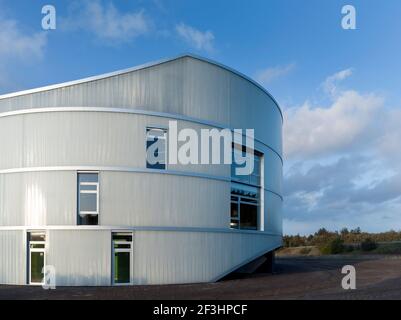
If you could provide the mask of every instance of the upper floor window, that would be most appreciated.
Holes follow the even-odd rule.
[[[231,177],[233,181],[237,182],[244,183],[256,186],[262,186],[261,180],[262,162],[263,158],[263,154],[255,150],[252,153],[247,151],[241,150],[241,147],[234,146],[233,149],[233,163],[231,167]],[[247,158],[247,161],[251,161],[252,155],[254,164],[253,171],[250,175],[236,175],[236,168],[242,166],[237,164],[234,160],[236,158],[236,154],[240,155]]]
[[[78,175],[78,225],[98,225],[99,205],[99,184],[98,173],[90,172],[79,172]]]
[[[247,151],[238,146],[233,146],[233,163],[231,169],[232,186],[231,189],[231,216],[230,227],[234,229],[257,230],[261,230],[261,213],[263,215],[261,203],[262,172],[263,164],[263,154],[255,150],[250,152]],[[234,161],[236,154],[241,156],[242,158],[246,158],[247,162],[252,161],[252,155],[253,157],[253,171],[248,175],[238,175],[235,168],[242,167]]]
[[[150,169],[154,169],[165,170],[167,162],[167,130],[158,128],[147,128],[146,137],[146,150],[147,152],[146,167]]]

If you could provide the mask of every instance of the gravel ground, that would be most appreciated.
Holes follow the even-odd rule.
[[[401,257],[389,256],[362,256],[358,257],[346,256],[333,256],[329,257],[308,257],[304,258],[296,257],[281,258],[277,259],[276,271],[275,275],[267,274],[258,274],[221,281],[217,283],[158,286],[106,287],[77,287],[73,288],[59,287],[55,290],[46,291],[39,287],[0,286],[0,299],[124,299],[145,299],[149,300],[166,299],[194,299],[198,300],[241,299],[330,299],[401,299]],[[350,291],[343,290],[341,286],[341,268],[345,265],[354,265],[357,273],[357,289]]]

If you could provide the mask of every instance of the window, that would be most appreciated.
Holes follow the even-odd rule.
[[[28,257],[29,267],[28,278],[29,284],[37,285],[44,284],[44,280],[46,261],[46,236],[45,232],[29,232],[28,235]]]
[[[155,169],[164,170],[166,169],[167,157],[166,144],[167,146],[167,130],[163,129],[155,128],[147,128],[146,137],[146,146],[147,156],[146,167],[149,169]]]
[[[112,238],[113,244],[112,248],[113,252],[112,254],[113,260],[112,266],[113,280],[113,284],[118,285],[127,284],[131,284],[131,277],[132,255],[132,233],[113,233]]]
[[[231,192],[231,220],[230,227],[234,229],[259,230],[259,220],[260,202],[259,189],[252,187],[239,184],[233,184]]]
[[[232,183],[231,192],[231,217],[230,226],[232,229],[253,230],[262,230],[260,215],[262,211],[261,206],[261,189],[263,184],[262,182],[263,154],[255,150],[251,153],[237,146],[233,146],[233,160],[231,176]],[[236,154],[249,159],[253,156],[254,160],[254,169],[252,173],[248,175],[236,175],[236,168],[240,166],[235,163],[234,158]]]
[[[88,172],[79,172],[78,175],[78,225],[98,225],[99,203],[99,186],[98,173]]]
[[[257,186],[261,186],[261,173],[263,154],[255,150],[252,155],[250,152],[241,151],[240,147],[233,147],[233,163],[231,167],[231,172],[232,180],[235,181]],[[236,164],[235,159],[236,155],[238,156],[246,157],[248,162],[253,155],[254,160],[254,168],[253,172],[249,175],[237,175],[235,170],[239,167],[245,166]]]

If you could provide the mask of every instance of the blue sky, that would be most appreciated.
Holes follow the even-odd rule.
[[[190,51],[211,58],[236,69],[258,80],[278,99],[285,113],[285,185],[284,228],[287,233],[309,233],[322,226],[331,229],[359,226],[370,231],[401,229],[401,153],[398,149],[401,134],[398,127],[401,120],[401,34],[401,1],[355,0],[344,1],[330,0],[276,0],[244,1],[146,0],[44,1],[0,0],[0,94],[8,92],[76,79],[133,66]],[[57,11],[57,29],[48,31],[41,30],[41,9],[44,4],[53,4]],[[356,7],[357,30],[342,30],[341,25],[341,9],[346,3]]]

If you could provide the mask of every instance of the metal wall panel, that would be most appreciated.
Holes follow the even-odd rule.
[[[215,122],[235,128],[254,128],[258,138],[275,149],[281,154],[281,130],[282,120],[278,109],[271,98],[257,86],[236,74],[228,70],[201,60],[189,57],[185,57],[180,59],[132,72],[98,80],[41,92],[9,98],[0,99],[0,111],[7,111],[34,108],[84,106],[126,108],[173,113]]]
[[[243,264],[281,245],[281,236],[276,237],[260,234],[248,234],[193,232],[142,232],[135,232],[134,241],[134,284],[141,284],[193,283],[214,281]]]
[[[0,230],[0,284],[17,285],[22,285],[26,284],[26,245],[24,242],[24,231],[8,231]]]
[[[199,178],[157,174],[130,173],[120,172],[101,172],[100,181],[100,223],[104,225],[127,226],[154,226],[177,227],[197,227],[228,228],[229,224],[230,200],[230,182],[219,181]]]
[[[158,126],[168,128],[170,119],[158,117],[129,114],[101,112],[47,112],[34,114],[16,115],[0,119],[0,123],[5,125],[0,125],[0,147],[5,156],[0,158],[0,170],[29,167],[68,166],[112,166],[138,168],[146,168],[146,127],[151,126]],[[201,173],[229,177],[230,165],[183,165],[179,164],[169,166],[170,170]],[[185,128],[190,128],[196,131],[200,137],[200,129],[208,129],[212,127],[184,121],[177,121],[178,130]],[[14,139],[9,139],[10,135]]]
[[[282,234],[283,230],[282,221],[282,199],[276,195],[269,192],[265,192],[264,203],[264,231],[269,232],[276,234]]]
[[[110,231],[103,231],[99,230],[95,231],[81,230],[64,231],[62,230],[50,230],[48,233],[49,237],[48,241],[47,264],[55,267],[57,286],[107,286],[111,284],[111,235]]]
[[[76,225],[76,194],[77,190],[76,173],[72,172],[59,171],[57,172],[35,172],[0,174],[0,226],[35,226],[58,225]]]

